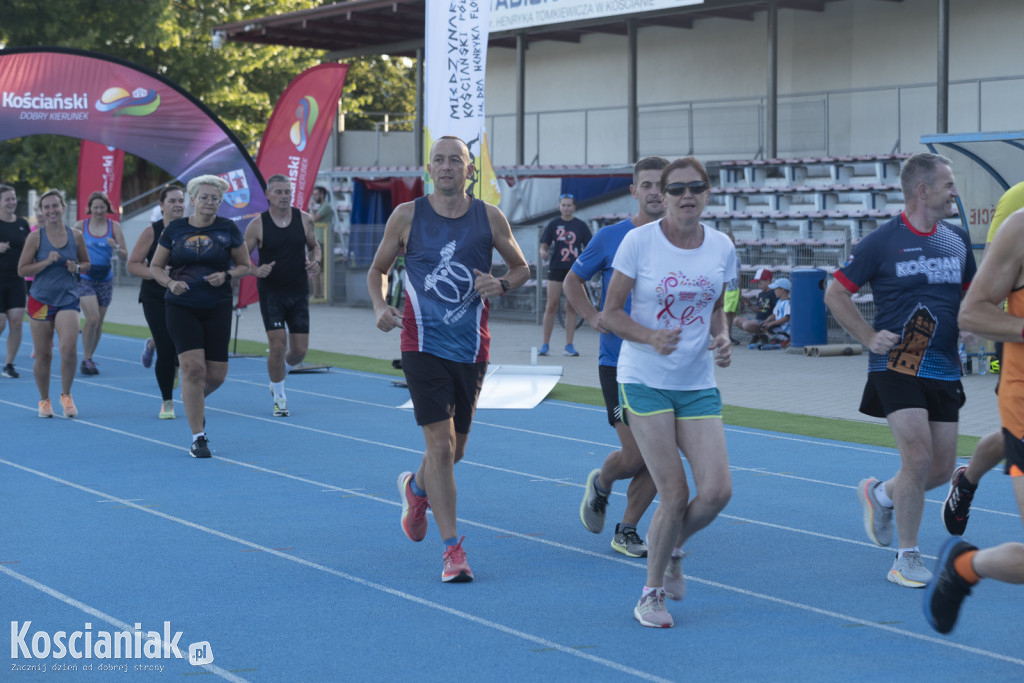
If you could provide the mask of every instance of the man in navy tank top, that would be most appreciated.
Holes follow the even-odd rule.
[[[488,297],[498,296],[527,282],[530,270],[503,213],[496,207],[466,194],[466,183],[475,171],[468,147],[459,137],[443,136],[432,145],[427,171],[433,183],[433,193],[398,206],[387,221],[385,232],[366,279],[378,330],[401,329],[402,363],[413,404],[416,421],[423,429],[427,449],[416,472],[404,472],[397,478],[403,506],[402,529],[412,541],[422,541],[427,531],[426,508],[431,507],[443,542],[443,582],[466,582],[474,580],[457,532],[454,464],[463,458],[477,399],[486,369],[489,348]],[[401,312],[386,303],[387,274],[402,249],[405,253],[405,304]],[[507,264],[507,275],[500,279],[490,274],[493,249],[497,251]]]

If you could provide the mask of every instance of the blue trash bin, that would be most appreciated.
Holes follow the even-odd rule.
[[[816,268],[794,269],[790,275],[792,287],[791,296],[791,346],[800,347],[827,343],[827,328],[826,307],[824,301],[824,291],[827,272]]]

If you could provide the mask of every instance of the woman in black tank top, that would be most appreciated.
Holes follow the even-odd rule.
[[[155,251],[159,237],[166,224],[183,217],[185,208],[184,190],[178,184],[167,185],[161,192],[159,204],[162,212],[162,219],[154,222],[142,231],[128,259],[126,266],[128,272],[142,278],[139,300],[143,307],[143,312],[152,336],[146,340],[142,354],[142,364],[148,368],[156,355],[155,375],[161,393],[162,401],[158,415],[159,419],[174,419],[173,385],[177,366],[177,354],[166,324],[164,298],[166,290],[153,279],[149,265]]]

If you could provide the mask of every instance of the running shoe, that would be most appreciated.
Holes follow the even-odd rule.
[[[73,418],[77,416],[78,412],[71,395],[69,394],[61,394],[60,401],[62,405],[64,417],[69,418]]]
[[[39,401],[38,406],[38,418],[53,418],[54,414],[50,399],[44,399]]]
[[[891,546],[893,535],[893,509],[880,506],[874,494],[874,489],[883,483],[872,477],[861,481],[858,485],[858,497],[863,507],[863,519],[865,529],[870,540],[879,546],[886,547]]]
[[[923,565],[920,551],[908,551],[901,555],[897,554],[897,558],[889,572],[887,577],[890,582],[906,587],[915,588],[924,588],[932,579],[932,573]]]
[[[8,378],[19,378],[20,376],[18,372],[15,369],[14,365],[9,363],[4,366],[1,373],[3,377]]]
[[[176,419],[175,415],[174,400],[168,400],[162,402],[160,411],[158,415],[159,419]]]
[[[564,355],[572,357],[577,357],[581,354],[574,348],[573,344],[570,343],[565,346],[564,351]]]
[[[642,597],[634,609],[634,618],[643,626],[657,628],[670,628],[674,626],[674,621],[665,606],[666,593],[664,589],[656,589]]]
[[[155,352],[155,345],[152,338],[148,338],[144,344],[144,349],[141,356],[142,365],[146,368],[151,367]]]
[[[549,344],[545,343],[539,348],[538,352],[538,356],[547,356],[549,352]]]
[[[967,466],[959,466],[955,470],[951,478],[949,490],[942,509],[942,521],[948,533],[954,536],[961,536],[966,528],[970,512],[970,508],[976,488],[970,488],[965,476]]]
[[[952,631],[956,623],[961,605],[965,597],[971,594],[971,586],[955,571],[954,562],[962,553],[978,549],[958,536],[952,536],[942,547],[936,567],[939,574],[927,587],[924,599],[924,610],[927,621],[939,633],[946,634]]]
[[[98,375],[99,373],[95,363],[91,358],[87,358],[82,361],[80,368],[81,374],[86,375]]]
[[[585,491],[580,510],[580,516],[583,526],[589,531],[596,534],[601,533],[604,527],[608,497],[600,494],[596,488],[596,482],[601,471],[600,469],[595,469],[588,476],[585,486]]]
[[[290,413],[287,407],[286,400],[285,398],[275,398],[274,403],[273,416],[278,417],[288,417]]]
[[[474,576],[467,563],[465,553],[462,548],[463,536],[457,545],[447,547],[443,554],[443,562],[442,581],[455,583],[462,582],[469,582],[473,581]]]
[[[611,542],[611,547],[618,552],[630,557],[639,558],[647,556],[647,547],[643,540],[639,536],[634,528],[624,532],[620,530],[621,524],[617,524],[615,534]]]
[[[685,551],[678,557],[671,557],[665,571],[663,582],[664,589],[667,597],[673,600],[682,600],[685,596],[686,588],[685,577],[681,568],[681,562],[685,555]]]
[[[206,436],[199,436],[192,444],[190,451],[191,456],[195,458],[210,458],[212,454],[209,446],[209,442]]]
[[[420,497],[413,493],[411,486],[414,476],[413,472],[402,472],[398,478],[398,487],[402,500],[402,511],[401,524],[404,532],[410,540],[417,542],[422,541],[425,537],[427,529],[426,511],[429,506],[427,496]]]

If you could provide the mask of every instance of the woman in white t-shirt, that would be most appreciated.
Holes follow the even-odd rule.
[[[695,157],[688,157],[672,162],[662,173],[661,184],[666,212],[664,218],[628,232],[612,261],[614,270],[601,319],[602,325],[624,339],[618,365],[619,394],[623,421],[629,425],[656,484],[660,501],[648,533],[647,583],[633,616],[645,627],[672,627],[673,621],[665,606],[665,598],[681,600],[686,589],[681,566],[683,542],[716,518],[731,497],[731,483],[721,412],[721,401],[714,377],[714,363],[724,368],[731,362],[731,343],[723,306],[723,293],[737,271],[736,250],[727,236],[699,222],[711,189],[707,172]],[[679,450],[690,463],[698,493],[692,500]],[[631,314],[624,313],[624,302],[632,294]]]

